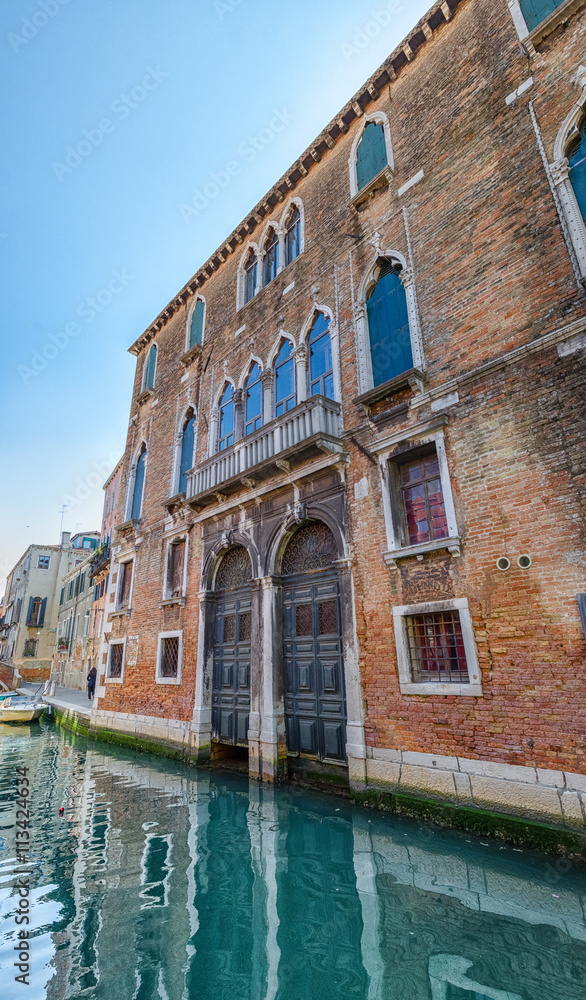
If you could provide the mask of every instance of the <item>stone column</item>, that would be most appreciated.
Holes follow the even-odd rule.
[[[260,729],[258,741],[259,751],[257,775],[251,772],[252,777],[258,776],[262,781],[271,782],[282,780],[286,775],[287,766],[282,671],[281,631],[277,627],[277,591],[272,577],[265,577],[260,581],[262,586],[262,608],[261,629],[259,640],[262,645],[262,669],[260,681]]]
[[[192,740],[192,756],[198,764],[209,760],[211,752],[212,688],[213,664],[213,647],[215,604],[213,592],[206,591],[198,593],[199,605],[199,617],[195,697],[191,728]]]
[[[352,559],[344,559],[336,561],[339,573],[345,680],[347,711],[347,750],[350,788],[357,791],[364,791],[366,787],[366,751],[364,729],[364,705],[360,669],[352,572]]]
[[[244,389],[236,389],[234,393],[234,440],[236,442],[242,439],[244,435]]]
[[[308,348],[304,343],[293,350],[292,354],[294,358],[296,367],[296,378],[297,402],[300,403],[307,399],[308,391],[307,386],[308,378],[307,374]]]
[[[263,389],[263,424],[269,423],[273,418],[273,394],[274,374],[272,368],[264,370],[261,374],[261,381]]]
[[[216,405],[212,410],[210,417],[210,422],[208,440],[208,445],[207,449],[208,453],[208,457],[212,457],[217,448],[218,433],[219,415],[219,409]]]

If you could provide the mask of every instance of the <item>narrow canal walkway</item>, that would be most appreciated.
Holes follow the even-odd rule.
[[[89,718],[91,711],[92,702],[88,700],[87,691],[81,691],[64,687],[57,686],[53,696],[43,695],[45,701],[49,704],[62,708],[75,711]],[[41,694],[45,684],[22,684],[20,690],[27,694]]]

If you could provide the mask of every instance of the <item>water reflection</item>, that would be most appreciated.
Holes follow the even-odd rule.
[[[0,824],[4,841],[0,854],[0,896],[4,939],[0,952],[3,997],[144,1000],[332,1000],[344,997],[366,1000],[582,1000],[586,979],[586,875],[583,866],[515,851],[511,848],[376,815],[331,798],[295,789],[259,787],[237,776],[196,771],[163,761],[89,744],[52,728],[31,729],[30,735],[4,734],[0,742]],[[14,983],[15,908],[15,768],[26,764],[31,770],[32,958],[30,989]]]

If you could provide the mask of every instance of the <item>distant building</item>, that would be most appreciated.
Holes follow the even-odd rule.
[[[60,592],[63,578],[98,546],[99,536],[97,532],[78,533],[72,537],[70,532],[62,532],[61,545],[30,545],[8,576],[4,601],[4,611],[0,624],[0,660],[3,667],[2,678],[9,681],[17,672],[24,680],[39,681],[49,678],[59,610]]]
[[[104,622],[104,614],[110,562],[110,545],[113,532],[122,465],[122,459],[113,471],[104,485],[105,497],[101,532],[99,541],[84,561],[72,569],[64,578],[60,595],[53,676],[59,684],[72,688],[85,689],[88,672],[92,665],[98,665]]]

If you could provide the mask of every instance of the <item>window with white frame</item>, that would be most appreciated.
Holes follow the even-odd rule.
[[[430,422],[413,429],[408,439],[393,435],[374,446],[379,456],[383,493],[383,502],[388,549],[384,559],[390,567],[395,568],[398,560],[442,549],[458,555],[460,544],[446,453],[443,426],[447,418],[443,417],[436,423]]]
[[[287,217],[285,223],[285,267],[294,261],[301,252],[302,242],[302,222],[300,209],[297,204],[294,204]]]
[[[186,535],[169,541],[167,549],[167,560],[164,595],[165,600],[181,599],[185,594],[186,553],[187,541]]]
[[[119,567],[119,574],[117,592],[116,611],[129,610],[132,594],[134,558],[129,560],[121,563]]]
[[[164,632],[159,634],[158,643],[156,673],[156,682],[162,684],[177,684],[181,683],[182,647],[183,634],[180,630],[175,632]]]
[[[37,568],[47,570],[50,568],[50,556],[40,555],[38,558],[38,563]]]
[[[373,184],[383,173],[387,168],[389,172],[394,170],[394,163],[389,120],[383,112],[374,112],[365,117],[352,145],[349,161],[351,195],[354,200],[362,192],[368,192]]]
[[[143,368],[142,390],[153,389],[155,385],[157,358],[158,349],[156,344],[152,344]]]
[[[393,613],[400,686],[402,694],[448,694],[470,696],[482,696],[481,679],[471,617],[467,599],[449,600],[394,607]]]
[[[554,146],[553,161],[550,165],[550,174],[558,199],[558,208],[562,214],[568,239],[574,252],[577,266],[577,277],[586,284],[586,67],[581,66],[576,76],[576,82],[581,85],[581,95],[564,121],[557,135]]]
[[[198,296],[190,311],[187,325],[186,344],[186,352],[196,346],[201,346],[203,343],[205,319],[205,303],[203,299]]]
[[[119,640],[111,640],[109,646],[106,676],[107,680],[121,681],[123,676],[125,655],[125,639]]]

